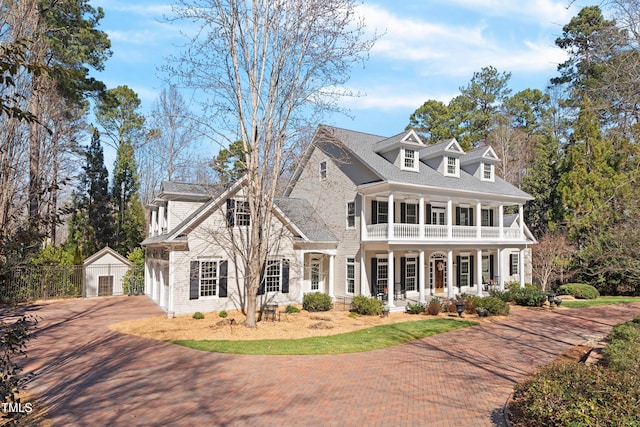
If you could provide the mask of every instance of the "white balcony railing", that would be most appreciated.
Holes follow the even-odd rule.
[[[424,225],[424,232],[422,236],[420,234],[420,225],[416,224],[403,224],[397,223],[393,225],[393,240],[425,240],[429,241],[438,240],[447,240],[449,233],[449,227],[445,225]],[[500,228],[496,227],[481,227],[480,239],[478,236],[478,228],[475,226],[451,226],[451,236],[452,240],[500,240]],[[366,226],[365,240],[388,240],[389,224],[374,224]],[[504,228],[503,233],[502,240],[521,240],[520,229]]]

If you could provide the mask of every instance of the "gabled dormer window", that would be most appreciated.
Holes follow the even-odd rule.
[[[250,213],[248,201],[242,200],[227,199],[227,212],[226,214],[227,224],[229,227],[238,226],[250,226]]]
[[[448,157],[445,157],[446,162],[445,169],[445,174],[446,176],[450,176],[459,177],[459,159],[456,157],[450,156],[446,156]]]
[[[489,163],[483,162],[482,165],[482,180],[485,181],[494,181],[494,165]]]
[[[418,171],[418,165],[416,157],[416,151],[412,149],[402,148],[401,153],[402,158],[401,161],[401,169],[406,170]]]

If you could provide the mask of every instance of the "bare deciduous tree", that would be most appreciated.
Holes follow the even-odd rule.
[[[545,291],[549,289],[549,285],[551,280],[565,270],[572,250],[566,239],[566,235],[562,232],[557,231],[555,232],[548,232],[544,234],[532,248],[533,275],[540,285],[542,290]]]
[[[242,251],[246,299],[246,325],[254,328],[261,269],[267,258],[274,206],[283,159],[283,153],[299,127],[326,110],[339,110],[338,97],[347,93],[340,88],[348,81],[351,65],[364,59],[373,42],[363,39],[365,24],[356,16],[356,2],[351,0],[176,0],[173,21],[196,23],[197,28],[182,55],[172,58],[166,71],[182,85],[197,89],[206,101],[203,106],[211,134],[221,146],[228,146],[233,140],[242,139],[247,172],[245,193],[252,226],[247,239],[232,246]]]

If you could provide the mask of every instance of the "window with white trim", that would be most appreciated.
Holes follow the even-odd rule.
[[[470,256],[460,256],[460,281],[459,286],[469,286],[470,282]]]
[[[249,205],[248,201],[242,200],[237,200],[235,203],[235,225],[240,226],[250,226],[250,216]]]
[[[446,156],[446,164],[445,175],[450,176],[459,176],[459,162],[457,157],[450,156]]]
[[[347,228],[355,228],[355,203],[354,201],[351,201],[347,202]]]
[[[406,148],[402,148],[401,151],[402,161],[401,165],[402,165],[401,169],[417,171],[418,169],[418,164],[416,158],[416,154],[415,150]]]
[[[388,223],[388,217],[389,207],[388,202],[384,201],[381,201],[377,203],[377,223],[380,224],[384,224]]]
[[[388,258],[377,258],[377,293],[384,293],[388,288]]]
[[[417,261],[416,257],[407,257],[405,267],[405,287],[406,291],[416,291],[417,287],[416,288],[417,278]]]
[[[402,221],[407,224],[418,224],[418,205],[413,203],[408,203],[405,205],[404,212],[404,218],[402,218]]]
[[[265,288],[266,292],[279,292],[281,284],[281,260],[277,259],[278,260],[267,260],[266,264],[265,273]]]
[[[215,296],[217,294],[218,274],[219,269],[218,266],[218,261],[200,261],[199,282],[199,297]]]
[[[487,181],[493,181],[494,179],[494,165],[492,164],[483,162],[482,165],[482,180]]]
[[[346,292],[350,294],[355,294],[355,258],[350,257],[346,259]]]
[[[327,163],[326,161],[322,161],[319,165],[319,174],[320,180],[325,180],[327,177]]]
[[[519,254],[517,253],[513,253],[511,254],[510,255],[510,275],[515,275],[519,274]]]

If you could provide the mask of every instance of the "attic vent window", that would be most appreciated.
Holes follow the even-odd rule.
[[[446,156],[446,171],[445,175],[458,177],[459,175],[459,167],[458,158],[452,156],[448,156],[447,158]]]
[[[327,176],[327,163],[326,161],[322,161],[319,165],[319,174],[320,180],[325,180]]]
[[[414,170],[414,171],[418,169],[416,161],[415,150],[411,149],[406,149],[405,147],[402,151],[403,155],[402,157],[403,157],[402,163],[403,167],[402,169],[410,170]]]

